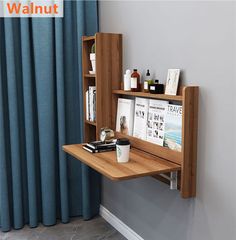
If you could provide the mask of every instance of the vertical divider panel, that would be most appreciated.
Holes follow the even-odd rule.
[[[96,62],[97,100],[97,139],[99,136],[99,132],[101,127],[113,127],[113,114],[114,108],[112,92],[113,88],[115,89],[119,89],[118,83],[119,85],[121,80],[122,66],[122,34],[102,33],[96,33]]]
[[[114,55],[112,55],[112,63],[113,61],[112,68],[112,80],[111,91],[120,89],[120,83],[122,82],[123,70],[123,55],[122,48],[123,50],[122,36],[120,33],[112,42],[112,49],[116,50]],[[110,127],[114,130],[116,129],[116,120],[117,108],[118,94],[116,97],[113,93],[111,96],[111,110],[110,115],[111,119],[111,123]]]

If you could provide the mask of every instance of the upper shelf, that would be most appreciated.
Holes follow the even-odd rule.
[[[83,36],[83,41],[86,41],[95,40],[95,36]]]
[[[182,102],[183,100],[183,96],[177,95],[178,96],[173,95],[159,94],[154,94],[142,92],[130,92],[122,90],[112,90],[113,94],[124,95],[134,96],[139,97],[144,97],[156,99],[159,99],[171,101],[178,101]]]
[[[116,153],[115,151],[99,153],[93,154],[88,152],[82,148],[82,144],[75,144],[73,145],[64,145],[63,150],[102,174],[112,180],[124,180],[147,176],[175,171],[178,171],[182,168],[178,165],[170,162],[160,158],[136,149],[132,148],[130,152],[130,161],[127,163],[117,163],[116,158]]]
[[[85,120],[85,123],[91,125],[96,126],[96,122],[87,120]]]
[[[96,74],[84,74],[84,77],[89,78],[95,78],[96,76]]]

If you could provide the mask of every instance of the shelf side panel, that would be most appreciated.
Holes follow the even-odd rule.
[[[91,48],[94,42],[94,40],[90,40],[92,41],[82,41],[82,60],[83,76],[86,76],[84,75],[89,74],[89,71],[92,70],[92,67],[90,59]]]
[[[83,101],[84,117],[83,121],[84,129],[84,142],[89,142],[95,139],[96,135],[96,126],[94,125],[90,125],[86,123],[86,107],[87,109],[86,102],[86,92],[89,88],[89,86],[94,86],[95,84],[95,78],[86,78],[89,72],[89,70],[92,70],[90,59],[90,53],[92,45],[95,41],[95,37],[93,36],[89,37],[83,37],[82,40],[82,61],[83,89]]]
[[[196,173],[197,151],[197,144],[198,122],[198,105],[199,87],[185,87],[183,90],[183,109],[182,132],[182,141],[183,161],[181,171],[181,194],[183,198],[196,197]]]

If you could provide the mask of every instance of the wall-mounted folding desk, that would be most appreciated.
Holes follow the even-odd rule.
[[[196,193],[196,173],[197,151],[198,113],[198,100],[199,90],[198,86],[180,86],[177,97],[163,94],[152,94],[140,92],[126,92],[121,90],[122,68],[122,34],[98,33],[95,36],[83,37],[83,95],[85,103],[86,92],[91,85],[96,86],[96,122],[90,122],[84,118],[84,141],[85,143],[98,139],[101,127],[109,127],[115,130],[116,122],[117,99],[121,97],[141,97],[165,100],[174,103],[182,104],[182,146],[181,153],[131,136],[123,135],[117,132],[115,137],[125,137],[130,140],[132,148],[130,156],[130,162],[124,164],[120,164],[116,162],[115,152],[98,153],[94,154],[85,151],[80,144],[70,145],[63,146],[63,150],[102,174],[112,180],[125,180],[147,176],[152,176],[166,183],[166,180],[162,174],[178,172],[178,187],[183,198],[195,197]],[[95,43],[96,49],[96,74],[90,75],[91,65],[89,55],[91,47]],[[86,104],[84,105],[84,112],[86,109]]]
[[[140,177],[156,175],[157,174],[168,173],[174,171],[178,171],[182,168],[178,165],[164,160],[160,158],[137,149],[131,149],[130,156],[130,162],[122,164],[117,163],[115,151],[99,153],[93,154],[86,151],[82,148],[82,144],[77,144],[73,145],[69,145],[63,146],[63,150],[97,171],[108,178],[114,181],[122,180],[126,180]]]

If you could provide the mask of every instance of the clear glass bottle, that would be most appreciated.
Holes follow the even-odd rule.
[[[140,91],[141,89],[140,76],[138,72],[137,73],[137,69],[134,69],[132,74],[131,75],[131,91],[136,92]]]

